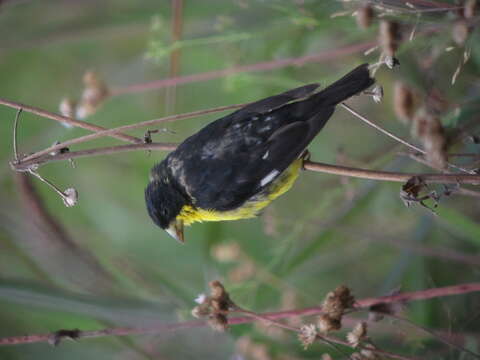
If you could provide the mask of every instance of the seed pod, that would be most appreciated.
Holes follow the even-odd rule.
[[[455,22],[452,28],[452,38],[455,43],[460,46],[463,46],[469,35],[470,31],[470,30],[467,23],[464,19],[462,19]]]
[[[401,36],[400,35],[400,27],[398,23],[393,21],[386,20],[382,20],[380,23],[379,42],[384,54],[389,57],[394,57],[396,51],[397,51],[400,41]]]
[[[374,16],[374,12],[372,7],[368,4],[361,6],[356,12],[356,19],[358,27],[362,29],[367,29],[371,24]]]
[[[414,97],[413,93],[409,87],[403,83],[399,81],[397,81],[394,86],[393,101],[394,111],[398,119],[403,123],[408,124],[412,119],[414,112]]]
[[[475,0],[466,0],[464,4],[463,15],[465,19],[470,19],[474,17],[475,16],[477,1]]]
[[[413,119],[412,130],[412,134],[422,141],[426,154],[426,158],[429,163],[436,168],[443,169],[446,167],[447,159],[446,151],[447,143],[443,127],[439,119],[430,112],[423,108],[421,108],[416,113]]]

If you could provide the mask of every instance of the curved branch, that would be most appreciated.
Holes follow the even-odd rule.
[[[62,123],[71,125],[75,127],[79,127],[91,131],[96,132],[100,131],[105,130],[105,128],[86,122],[72,119],[55,113],[44,110],[39,108],[0,98],[0,104],[13,108],[24,111],[29,112],[36,115],[54,120]],[[132,136],[120,133],[113,133],[108,135],[112,137],[122,140],[135,143],[139,143],[143,141],[143,140]]]
[[[385,304],[400,302],[424,300],[434,298],[480,292],[480,283],[469,283],[464,284],[424,290],[374,298],[369,298],[358,300],[355,304],[355,308],[360,309],[370,307],[374,305]],[[197,321],[192,321],[168,324],[161,324],[149,327],[129,327],[107,328],[98,330],[86,331],[71,331],[76,333],[75,339],[109,336],[120,336],[159,333],[163,331],[173,331],[203,327],[208,326],[206,321],[199,320]],[[52,343],[52,340],[58,338],[58,332],[44,334],[37,334],[21,336],[16,336],[0,338],[0,345],[15,345],[31,343],[47,342]],[[293,317],[317,315],[322,312],[322,308],[318,306],[308,308],[266,313],[261,314],[262,317],[275,320]],[[250,316],[238,317],[228,319],[229,325],[233,325],[246,323],[250,323],[254,321]]]

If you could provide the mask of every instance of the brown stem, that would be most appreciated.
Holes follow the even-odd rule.
[[[448,183],[457,184],[480,184],[480,175],[460,174],[442,174],[420,173],[404,173],[380,171],[325,164],[311,161],[304,161],[304,168],[307,170],[338,175],[381,181],[405,182],[415,176],[421,177],[426,183],[437,183],[444,184]],[[77,151],[59,154],[21,162],[16,164],[12,163],[12,168],[18,171],[24,171],[28,169],[33,165],[40,165],[48,162],[65,160],[82,157],[92,156],[107,155],[117,153],[142,150],[175,150],[176,144],[170,143],[151,143],[149,144],[137,144],[123,145],[91,149]]]
[[[260,321],[269,323],[273,325],[296,333],[300,333],[301,329],[272,319],[261,314],[256,313],[251,311],[240,308],[238,306],[234,308],[234,312],[242,313],[247,316]],[[330,336],[323,334],[317,334],[316,338],[320,341],[329,344],[337,344],[349,347],[353,347],[348,342],[335,337]],[[411,357],[407,357],[389,352],[379,349],[375,349],[367,348],[372,352],[387,356],[394,359],[405,360],[412,360],[415,359]],[[363,349],[360,345],[357,349]]]
[[[39,165],[55,161],[59,161],[84,157],[90,157],[103,155],[107,155],[126,152],[142,150],[155,150],[170,151],[175,149],[177,144],[169,143],[153,143],[147,144],[143,143],[141,144],[131,144],[89,149],[71,152],[62,153],[50,156],[44,156],[37,159],[37,158],[30,160],[22,161],[18,163],[11,163],[12,168],[17,171],[26,171],[34,165]]]
[[[458,285],[424,290],[374,298],[368,298],[356,301],[355,308],[367,308],[374,305],[393,303],[403,301],[415,301],[441,297],[465,294],[475,292],[480,292],[480,283],[469,283]],[[151,333],[158,333],[164,331],[172,331],[202,327],[207,325],[206,321],[189,321],[187,322],[168,324],[161,324],[151,327],[135,328],[131,327],[117,328],[111,328],[89,331],[79,331],[78,338],[109,336],[118,336],[135,335]],[[0,338],[0,345],[14,345],[30,343],[49,342],[56,333],[37,334],[22,336],[16,336]],[[260,315],[271,320],[275,320],[292,317],[317,315],[322,312],[322,308],[318,306],[308,308],[266,313]],[[251,317],[237,317],[229,319],[229,324],[233,325],[253,322]]]
[[[195,111],[187,113],[167,116],[160,118],[132,124],[122,126],[110,129],[103,129],[97,132],[70,140],[52,146],[23,158],[21,162],[32,160],[49,153],[71,145],[93,140],[105,136],[112,136],[118,132],[156,125],[162,123],[185,119],[222,111],[236,109],[246,105],[247,104],[236,104],[230,105],[208,109]],[[173,148],[161,148],[160,150],[173,150]],[[135,141],[133,142],[137,144],[139,142]]]
[[[105,128],[82,121],[75,120],[61,115],[38,108],[31,106],[11,101],[6,99],[0,98],[0,104],[13,108],[20,110],[26,111],[39,116],[51,119],[56,121],[85,129],[91,131],[96,132],[100,131],[105,130]],[[130,142],[137,143],[142,142],[142,139],[137,138],[129,135],[118,133],[113,133],[109,136],[122,140]]]
[[[382,181],[405,182],[415,176],[419,176],[427,183],[439,183],[444,184],[448,183],[459,184],[480,184],[480,175],[462,174],[443,174],[421,173],[407,173],[391,172],[371,170],[347,167],[343,166],[325,164],[316,162],[306,161],[304,164],[304,169],[319,172],[352,177]]]
[[[358,118],[377,130],[391,138],[415,151],[424,155],[426,154],[426,151],[422,149],[417,147],[403,139],[388,131],[372,121],[363,116],[357,112],[349,106],[344,103],[342,103],[339,105]],[[447,165],[452,168],[471,174],[475,173],[455,165],[447,162]],[[430,165],[425,161],[424,163],[428,166]],[[415,160],[420,161],[419,158]]]
[[[377,43],[371,41],[358,44],[350,45],[341,48],[333,49],[318,53],[295,58],[280,59],[264,62],[225,69],[178,77],[163,79],[141,84],[132,85],[121,88],[113,89],[112,96],[129,93],[133,93],[154,90],[182,84],[205,81],[244,72],[267,71],[290,66],[301,66],[307,63],[319,62],[338,59],[340,57],[367,50]]]

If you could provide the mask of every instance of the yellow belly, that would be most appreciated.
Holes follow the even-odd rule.
[[[302,159],[297,159],[274,181],[270,184],[268,188],[241,206],[240,208],[228,211],[218,211],[207,209],[200,209],[187,205],[182,208],[180,213],[176,218],[183,221],[185,225],[189,225],[194,222],[211,221],[222,221],[235,220],[255,217],[258,213],[277,197],[283,194],[290,189],[297,178],[302,165]]]

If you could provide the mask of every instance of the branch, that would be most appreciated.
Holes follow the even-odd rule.
[[[208,109],[200,110],[182,114],[172,115],[156,119],[141,122],[122,126],[116,128],[108,129],[101,128],[103,129],[97,132],[70,140],[61,143],[47,148],[25,157],[20,161],[20,165],[25,161],[35,159],[54,151],[69,146],[89,141],[106,136],[113,136],[117,133],[129,130],[156,125],[161,123],[168,122],[190,118],[217,112],[234,109],[237,109],[248,104],[235,104],[233,105],[229,105]],[[175,148],[155,148],[158,150],[172,150]],[[138,144],[138,141],[132,141],[137,144]],[[142,144],[143,140],[141,140]]]
[[[61,115],[38,108],[31,106],[11,101],[6,99],[0,98],[0,104],[13,108],[24,111],[29,112],[36,115],[54,120],[62,123],[71,125],[75,127],[79,127],[91,131],[96,132],[101,131],[106,129],[104,128],[87,122],[75,120]],[[114,133],[109,136],[122,140],[130,142],[137,143],[142,142],[143,140],[129,135],[118,133]]]
[[[480,184],[480,175],[462,174],[443,174],[421,173],[407,173],[391,172],[372,170],[333,165],[309,161],[304,161],[304,168],[307,170],[344,176],[381,181],[405,182],[414,176],[421,177],[425,183],[454,184],[472,184],[476,185]],[[133,144],[89,149],[46,156],[36,159],[21,162],[16,164],[12,163],[12,168],[17,171],[25,171],[35,165],[39,165],[55,161],[59,161],[83,157],[88,157],[133,151],[144,150],[163,150],[170,151],[175,149],[177,144],[171,143],[152,143],[148,144]]]
[[[368,308],[374,305],[394,303],[399,302],[425,300],[434,298],[480,292],[480,283],[468,283],[464,284],[439,288],[435,288],[413,292],[402,293],[394,295],[358,300],[355,304],[356,309]],[[108,328],[98,330],[84,331],[76,331],[75,339],[108,336],[121,336],[159,333],[163,331],[173,331],[203,327],[207,326],[207,321],[190,321],[170,324],[161,324],[149,327],[130,327]],[[15,345],[31,343],[50,342],[58,337],[58,332],[44,334],[37,334],[21,336],[16,336],[0,338],[0,345]],[[271,320],[275,320],[294,317],[318,315],[322,312],[322,308],[318,306],[308,308],[266,313],[260,315]],[[237,317],[228,319],[229,325],[234,325],[254,322],[251,317]]]
[[[363,43],[345,46],[341,48],[333,49],[314,54],[293,58],[281,59],[247,65],[239,66],[227,69],[218,70],[196,74],[158,80],[141,84],[137,84],[115,89],[112,90],[112,96],[148,91],[183,84],[210,80],[226,76],[244,72],[267,71],[281,68],[289,66],[301,66],[307,63],[319,62],[338,59],[339,57],[365,51],[375,45],[375,40]]]

